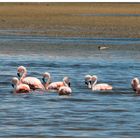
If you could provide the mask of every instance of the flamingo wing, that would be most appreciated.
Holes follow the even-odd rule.
[[[24,84],[19,84],[21,85],[18,85],[16,89],[16,93],[26,93],[30,92],[30,87],[28,85]]]
[[[112,90],[112,86],[111,86],[107,84],[98,84],[94,86],[93,89],[94,90]]]
[[[44,89],[44,87],[39,79],[38,79],[34,77],[27,77],[23,79],[22,82],[22,83],[27,84],[29,85],[31,89],[35,90],[36,89]]]
[[[49,90],[57,90],[61,87],[64,86],[63,82],[55,82],[51,83],[48,87]]]
[[[70,95],[72,92],[71,88],[65,86],[61,86],[63,87],[60,87],[59,92],[58,90],[59,95]]]

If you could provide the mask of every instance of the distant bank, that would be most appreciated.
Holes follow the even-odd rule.
[[[140,38],[140,3],[0,3],[0,34],[7,34],[34,35],[60,36],[77,37],[105,37],[110,38],[108,37],[119,38]]]

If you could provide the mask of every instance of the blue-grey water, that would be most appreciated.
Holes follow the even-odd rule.
[[[140,39],[132,38],[82,38],[36,36],[24,36],[8,35],[2,36],[1,34],[0,39],[0,137],[140,137],[140,96],[135,94],[131,88],[130,82],[133,77],[140,77]],[[52,76],[53,81],[60,81],[65,76],[69,76],[71,81],[71,87],[73,92],[71,96],[60,96],[56,93],[41,92],[33,92],[30,94],[13,94],[12,91],[11,81],[12,77],[16,76],[18,66],[23,65],[27,68],[29,76],[35,76],[41,80],[43,72],[50,72]],[[99,82],[106,82],[113,86],[114,90],[102,92],[92,91],[85,86],[84,81],[84,76],[87,74],[96,74],[99,78]],[[99,51],[98,48],[99,45],[104,46],[109,46],[108,49]]]

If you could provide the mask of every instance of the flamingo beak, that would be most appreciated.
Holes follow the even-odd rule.
[[[17,75],[20,79],[20,73],[17,73]]]
[[[12,84],[13,89],[14,88],[14,84]]]
[[[90,87],[91,89],[92,84],[91,80],[90,82],[89,80],[87,85],[89,89]]]
[[[42,79],[43,83],[46,83],[44,76]]]
[[[71,85],[69,81],[68,85],[70,88]]]
[[[88,85],[88,83],[89,82],[85,81],[85,84]]]

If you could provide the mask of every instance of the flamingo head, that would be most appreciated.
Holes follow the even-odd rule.
[[[91,80],[92,76],[90,75],[86,75],[85,78],[85,84],[88,85],[89,85],[90,82],[91,84]]]
[[[136,89],[139,84],[139,80],[136,76],[133,80],[132,78],[131,85],[134,90],[136,90]]]
[[[22,73],[25,73],[27,71],[25,67],[23,66],[19,66],[17,69],[17,73],[18,77],[22,77],[20,76],[24,74]]]
[[[64,77],[63,80],[70,88],[71,85],[69,77]]]
[[[139,84],[139,80],[136,76],[132,81],[132,83],[139,85],[137,84]]]
[[[50,79],[50,84],[51,82],[51,78],[50,73],[46,72],[43,74],[43,76],[42,80],[44,84],[45,83],[47,82],[46,79]]]
[[[13,77],[12,80],[12,86],[14,89],[14,86],[18,84],[19,81],[17,77]]]
[[[92,86],[96,84],[97,82],[98,77],[95,75],[93,75],[91,79],[91,84]]]
[[[95,82],[96,81],[98,77],[95,75],[92,76],[92,81]]]

